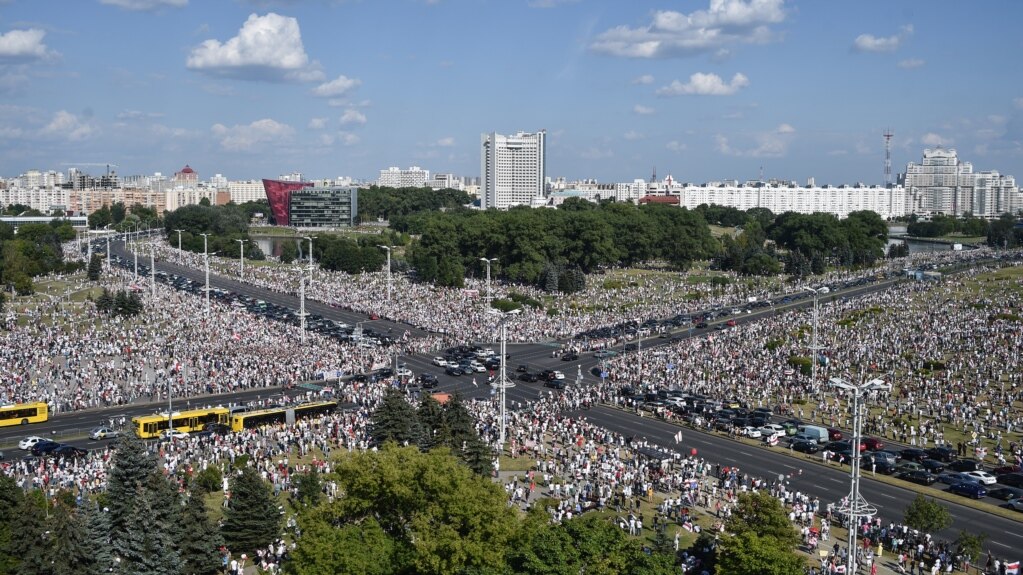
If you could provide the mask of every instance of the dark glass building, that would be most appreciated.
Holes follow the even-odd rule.
[[[315,228],[319,227],[328,228],[351,227],[356,226],[358,187],[307,187],[291,191],[289,202],[289,225],[300,228]]]

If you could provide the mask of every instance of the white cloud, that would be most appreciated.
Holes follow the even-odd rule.
[[[633,84],[637,84],[646,85],[651,84],[655,81],[654,76],[649,74],[645,74],[640,76],[633,79],[631,83]]]
[[[342,131],[342,132],[337,133],[341,143],[346,146],[354,146],[360,142],[360,138],[356,134]]]
[[[84,121],[77,116],[64,110],[61,110],[56,113],[48,124],[40,130],[40,134],[47,136],[52,136],[65,139],[69,141],[81,141],[87,139],[96,133],[96,129],[89,121]]]
[[[1023,97],[1018,97],[1013,100],[1013,105],[1018,109],[1023,109]]]
[[[716,150],[724,155],[760,158],[772,158],[786,156],[792,132],[783,132],[779,129],[773,132],[754,134],[753,139],[756,145],[749,148],[739,148],[733,147],[727,138],[720,134],[715,137]]]
[[[192,50],[187,60],[187,68],[216,75],[245,79],[282,81],[287,80],[314,81],[323,78],[315,63],[311,65],[304,48],[297,18],[282,16],[271,12],[264,16],[250,15],[239,31],[238,35],[222,43],[215,39],[208,39]]]
[[[680,153],[687,150],[687,145],[674,140],[667,142],[665,147],[670,151]]]
[[[268,118],[255,121],[247,125],[236,125],[231,128],[218,123],[212,126],[211,130],[214,136],[220,139],[221,148],[231,151],[246,151],[251,150],[263,143],[290,139],[294,133],[294,129],[288,125]]]
[[[439,147],[451,147],[455,145],[455,138],[448,136],[450,137],[444,137],[438,140],[435,145]]]
[[[337,97],[342,96],[361,85],[361,80],[340,75],[338,78],[322,84],[313,89],[312,93],[317,96],[326,97]]]
[[[792,126],[786,123],[782,123],[777,127],[776,132],[779,134],[790,134],[796,131]]]
[[[654,108],[638,104],[633,107],[633,113],[640,115],[650,115],[656,113]]]
[[[684,84],[678,80],[674,80],[670,85],[661,88],[656,91],[656,95],[663,96],[696,95],[712,95],[717,96],[734,94],[740,89],[750,85],[747,77],[740,73],[736,73],[727,85],[721,78],[715,74],[694,73],[690,77],[689,82]]]
[[[921,136],[920,140],[922,144],[929,146],[947,146],[952,144],[953,140],[932,132],[930,132]]]
[[[357,110],[353,109],[347,109],[341,117],[340,120],[341,125],[360,125],[365,124],[367,120],[366,116]]]
[[[154,112],[145,112],[137,110],[125,110],[117,114],[117,119],[122,120],[142,120],[147,119],[160,118],[164,116],[164,113]]]
[[[110,5],[133,11],[150,11],[165,7],[178,8],[187,6],[189,0],[100,0],[100,4]]]
[[[899,68],[906,69],[913,69],[921,67],[925,65],[925,60],[921,59],[913,58],[902,60],[897,64]]]
[[[645,138],[643,134],[634,130],[630,130],[624,134],[623,133],[623,138],[628,141],[634,141],[639,140]]]
[[[325,128],[327,124],[328,119],[324,117],[318,117],[309,119],[308,128],[314,130],[321,130]]]
[[[742,44],[763,44],[774,40],[779,36],[770,27],[785,20],[784,0],[709,0],[708,10],[697,10],[687,14],[675,11],[656,11],[649,25],[634,28],[619,26],[599,34],[590,45],[590,50],[615,56],[638,58],[654,58],[675,57],[718,52],[731,46]]]
[[[854,40],[853,47],[856,51],[863,52],[892,52],[898,49],[903,42],[913,33],[913,25],[907,25],[902,27],[898,33],[894,35],[886,37],[877,37],[870,34],[861,34]]]
[[[46,32],[39,29],[28,29],[26,30],[12,30],[4,34],[0,34],[0,62],[23,61],[39,60],[57,56],[57,52],[49,50],[43,42]]]

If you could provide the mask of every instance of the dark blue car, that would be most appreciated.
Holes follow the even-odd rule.
[[[962,496],[970,497],[976,499],[981,499],[987,495],[987,491],[985,487],[977,483],[957,483],[949,486],[949,491]]]

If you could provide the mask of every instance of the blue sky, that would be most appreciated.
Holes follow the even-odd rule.
[[[548,176],[621,181],[649,177],[652,167],[683,182],[764,176],[822,183],[882,182],[884,129],[892,129],[894,172],[919,159],[925,147],[953,147],[976,167],[1023,177],[1023,83],[1016,60],[1023,51],[1023,2],[707,0],[0,0],[0,176],[13,176],[30,169],[66,169],[69,162],[115,163],[122,174],[172,173],[188,162],[205,178],[218,172],[232,179],[267,177],[298,170],[310,177],[374,178],[386,166],[418,165],[435,172],[479,175],[479,133],[548,130]]]

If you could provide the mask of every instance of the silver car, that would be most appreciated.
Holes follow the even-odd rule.
[[[89,434],[90,439],[95,440],[100,440],[113,439],[119,437],[120,432],[109,427],[104,426],[95,428]]]

